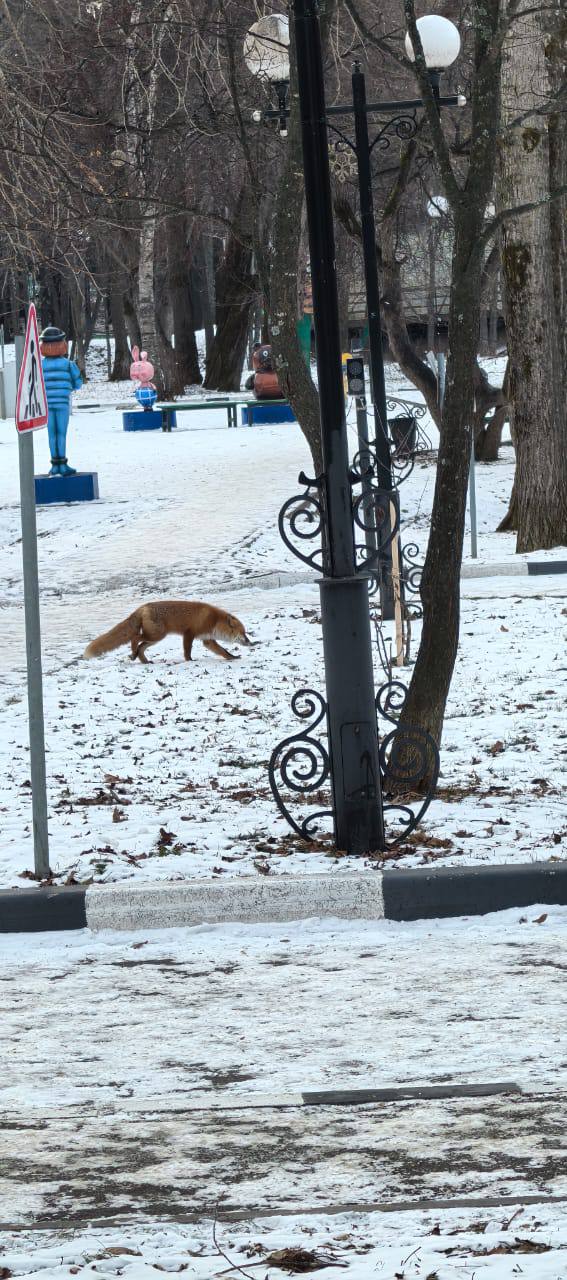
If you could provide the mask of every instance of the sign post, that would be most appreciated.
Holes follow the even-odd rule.
[[[36,521],[33,431],[46,426],[48,416],[46,395],[42,370],[36,312],[32,303],[29,309],[16,401],[16,425],[18,433],[25,620],[33,831],[35,875],[43,880],[50,875],[47,811],[40,622]]]

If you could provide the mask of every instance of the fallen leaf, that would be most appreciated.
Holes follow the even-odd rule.
[[[175,833],[169,832],[164,828],[160,826],[159,838],[158,842],[160,845],[164,845],[168,846],[172,844],[176,838]]]
[[[318,1270],[331,1266],[346,1266],[333,1255],[319,1253],[313,1250],[306,1250],[300,1247],[291,1247],[274,1251],[264,1259],[263,1265],[273,1266],[293,1274],[301,1274]]]
[[[124,1246],[109,1246],[96,1256],[95,1254],[95,1260],[101,1260],[106,1257],[126,1255],[141,1257],[142,1255],[140,1251]]]
[[[504,752],[505,748],[503,741],[498,741],[491,746],[492,747],[487,748],[487,753],[493,756]]]
[[[539,1254],[551,1251],[551,1245],[526,1239],[517,1238],[512,1242],[503,1242],[496,1246],[490,1249],[476,1251],[472,1251],[472,1256],[477,1257],[500,1255],[509,1255],[517,1253],[530,1254]]]
[[[543,913],[543,914],[533,920],[533,923],[541,924],[545,922],[547,918],[547,913]]]

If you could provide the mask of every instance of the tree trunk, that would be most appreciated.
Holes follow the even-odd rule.
[[[475,369],[475,404],[474,437],[475,460],[487,462],[497,461],[503,428],[509,415],[508,392],[508,366],[501,389],[490,384],[487,374],[477,362]],[[492,417],[487,416],[493,410]],[[483,304],[481,298],[481,309]]]
[[[110,381],[120,381],[128,378],[131,361],[131,356],[128,342],[122,291],[114,282],[110,287],[109,300],[110,316],[114,339],[114,361],[110,377]]]
[[[505,220],[502,235],[502,262],[510,371],[509,378],[513,431],[516,453],[517,552],[523,552],[567,543],[567,429],[564,379],[553,253],[550,205],[542,201],[533,211]],[[548,122],[544,114],[525,119],[525,113],[538,109],[549,100],[550,88],[545,49],[549,25],[543,14],[532,9],[531,0],[522,0],[504,44],[502,62],[502,100],[503,124],[510,126],[500,149],[498,201],[501,210],[540,200],[550,191],[550,155]],[[521,123],[510,124],[520,116]]]
[[[192,265],[194,309],[196,313],[197,327],[204,329],[205,341],[205,357],[210,354],[214,338],[214,317],[215,303],[213,242],[210,236],[205,236],[201,230],[194,229],[191,241],[192,247]]]
[[[430,225],[428,229],[428,280],[427,303],[427,352],[436,352],[437,317],[436,312],[436,236],[434,228]]]
[[[136,345],[141,349],[142,343],[141,332],[137,314],[131,297],[129,293],[125,293],[123,297],[123,304],[126,327],[131,347]]]
[[[423,612],[422,636],[402,721],[426,730],[440,745],[446,702],[458,647],[460,607],[460,577],[474,413],[474,377],[479,333],[481,264],[476,244],[482,228],[484,212],[472,207],[459,210],[455,217],[455,237],[449,322],[449,343],[445,399],[443,409],[431,528],[421,585]]]
[[[550,208],[550,225],[553,277],[562,367],[565,375],[567,368],[567,193],[567,121],[564,108],[565,88],[565,65],[567,61],[567,24],[557,9],[557,19],[550,39],[545,47],[552,89],[556,95],[559,109],[561,105],[560,94],[563,94],[563,110],[552,110],[549,121],[550,192],[563,191],[563,196],[553,199]]]
[[[247,338],[251,314],[256,301],[257,284],[252,269],[252,220],[256,206],[253,195],[246,180],[241,187],[233,224],[217,279],[216,332],[206,363],[206,374],[204,385],[207,389],[234,391],[239,389],[246,351]]]
[[[319,397],[302,353],[297,333],[298,307],[297,285],[299,261],[302,249],[302,238],[298,231],[301,227],[304,202],[304,187],[301,132],[298,101],[297,76],[293,49],[291,57],[290,113],[285,155],[276,203],[273,230],[273,254],[270,284],[269,315],[271,340],[279,382],[284,396],[288,398],[310,449],[315,476],[322,475],[323,467],[319,405]],[[293,23],[290,27],[292,43],[294,39]]]
[[[154,364],[155,369],[154,382],[160,398],[164,398],[166,391],[166,381],[165,372],[160,366],[161,345],[159,338],[156,317],[154,279],[154,264],[156,248],[157,217],[154,211],[148,210],[143,220],[140,236],[140,251],[138,273],[138,295],[137,314],[141,337],[142,348],[147,352],[149,360]]]
[[[499,0],[478,0],[471,13],[475,36],[476,75],[473,99],[469,168],[464,190],[457,189],[446,157],[442,166],[447,196],[451,198],[454,218],[454,239],[446,389],[440,431],[440,440],[430,533],[421,586],[423,617],[421,640],[408,695],[400,721],[400,728],[410,733],[412,725],[427,732],[440,744],[446,704],[458,647],[460,616],[460,575],[469,471],[473,432],[475,370],[479,331],[482,264],[482,249],[479,244],[494,173],[495,132],[493,125],[497,115],[499,66],[493,43],[499,16]],[[429,782],[431,763],[423,760],[422,786]]]
[[[200,384],[202,380],[199,364],[195,334],[190,285],[190,263],[187,228],[187,220],[185,215],[178,215],[168,219],[167,227],[168,247],[168,281],[175,339],[174,358],[175,381],[177,393],[182,394],[187,385]]]
[[[380,233],[381,237],[382,295],[384,322],[391,353],[403,372],[423,395],[434,422],[439,426],[440,418],[437,379],[428,363],[420,358],[410,338],[406,323],[400,263],[397,252],[398,244],[398,216],[401,203],[408,186],[416,153],[416,142],[410,142],[402,153],[399,170],[385,203]]]

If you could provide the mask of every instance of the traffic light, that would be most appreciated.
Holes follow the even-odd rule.
[[[363,358],[359,355],[350,357],[346,362],[346,375],[348,394],[355,397],[364,397],[365,393],[365,374]]]

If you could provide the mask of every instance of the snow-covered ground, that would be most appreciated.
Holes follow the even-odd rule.
[[[160,878],[343,869],[324,839],[307,848],[290,835],[270,796],[265,765],[276,742],[298,728],[289,706],[296,688],[324,689],[317,585],[271,590],[254,587],[255,575],[302,568],[278,538],[277,511],[297,487],[297,472],[311,467],[304,439],[296,424],[227,430],[225,410],[180,414],[177,432],[124,433],[119,410],[75,411],[70,424],[69,455],[75,466],[99,472],[101,498],[98,503],[38,508],[51,860],[56,879]],[[564,856],[567,819],[560,794],[567,753],[564,644],[567,578],[501,578],[464,580],[462,642],[448,708],[439,794],[416,837],[391,854],[402,863],[503,861]],[[17,453],[13,423],[0,424],[0,611],[0,697],[4,726],[0,746],[0,883],[17,885],[32,867]],[[260,644],[229,666],[197,646],[194,664],[184,664],[179,639],[168,640],[154,651],[151,666],[131,665],[125,649],[90,664],[80,659],[86,643],[145,600],[160,597],[205,598],[235,611]],[[514,469],[510,449],[496,465],[477,467],[480,563],[514,561],[513,538],[493,532],[506,509]],[[432,458],[422,458],[401,491],[405,539],[426,546],[434,473]],[[132,395],[128,384],[112,387],[98,380],[82,389],[76,402]],[[49,463],[45,431],[35,436],[36,471]],[[348,419],[353,450],[357,446],[352,407]],[[409,392],[391,376],[392,393]],[[414,654],[420,630],[414,625]]]
[[[12,936],[0,938],[3,1070],[0,1181],[0,1274],[59,1280],[96,1274],[142,1280],[164,1270],[207,1279],[231,1272],[274,1279],[282,1271],[265,1260],[280,1248],[314,1250],[330,1263],[316,1274],[331,1277],[339,1260],[354,1279],[513,1277],[564,1279],[567,1239],[564,1145],[564,944],[567,909],[535,907],[482,919],[405,924],[325,921],[275,926],[229,926],[130,934]],[[359,1105],[302,1105],[303,1090],[383,1088],[402,1086],[405,1098]],[[493,1096],[407,1097],[411,1087],[501,1085]]]
[[[212,1220],[200,1225],[166,1225],[149,1223],[139,1227],[69,1229],[65,1232],[5,1232],[2,1262],[6,1271],[22,1280],[92,1280],[92,1276],[130,1280],[159,1280],[164,1272],[204,1280],[230,1276],[252,1280],[276,1280],[302,1272],[314,1273],[318,1280],[335,1280],[342,1274],[350,1280],[494,1280],[564,1280],[567,1268],[567,1219],[563,1207],[544,1204],[439,1210],[383,1212],[374,1215],[347,1213],[329,1219],[323,1215],[251,1221],[234,1225]]]

